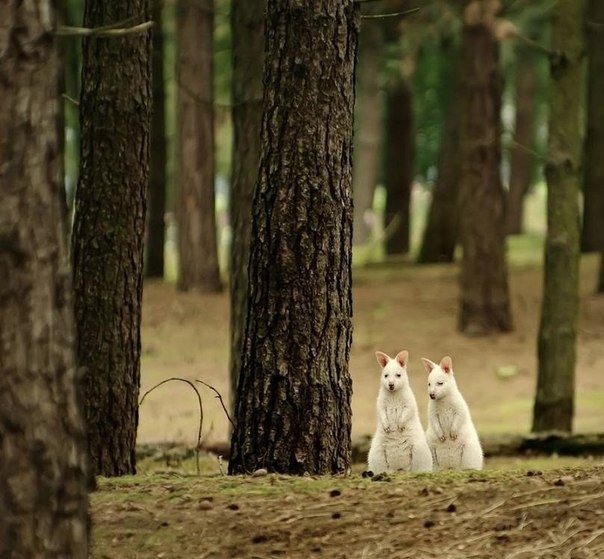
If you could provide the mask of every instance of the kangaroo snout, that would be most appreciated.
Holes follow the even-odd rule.
[[[436,398],[435,393],[431,392],[429,394],[430,399],[434,400]]]
[[[393,382],[389,382],[388,385],[389,390],[392,391],[393,391],[395,386]]]

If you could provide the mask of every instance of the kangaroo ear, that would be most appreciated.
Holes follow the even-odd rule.
[[[386,354],[380,351],[376,351],[375,355],[379,364],[383,369],[390,360],[390,357]]]
[[[437,366],[435,363],[430,360],[426,358],[421,358],[421,360],[427,372],[429,373]]]
[[[397,354],[396,359],[399,364],[404,368],[406,368],[408,362],[409,356],[409,352],[406,350],[402,350]]]
[[[452,360],[450,356],[444,356],[440,362],[440,366],[443,371],[448,374],[452,373]]]

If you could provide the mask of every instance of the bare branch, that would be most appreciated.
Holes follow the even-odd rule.
[[[112,26],[93,28],[63,26],[59,26],[56,31],[56,34],[60,36],[68,36],[87,37],[91,36],[100,37],[118,37],[141,33],[146,31],[154,25],[154,21],[149,21],[127,28],[116,28]]]
[[[214,397],[218,398],[224,411],[226,415],[226,416],[233,427],[235,429],[235,425],[228,412],[225,405],[221,394],[214,387],[203,381],[196,379],[195,380],[195,381],[205,386],[215,392],[216,396]]]

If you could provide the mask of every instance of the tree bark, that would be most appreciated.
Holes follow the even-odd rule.
[[[408,253],[410,248],[410,231],[411,221],[410,210],[411,192],[414,170],[414,144],[412,98],[411,91],[403,76],[399,75],[391,79],[386,92],[386,102],[384,184],[386,191],[385,225],[386,233],[385,246],[387,255],[403,255]]]
[[[380,76],[384,42],[382,25],[378,21],[364,20],[359,40],[359,72],[357,78],[357,86],[358,93],[355,119],[358,123],[355,132],[355,157],[353,175],[354,209],[354,231],[353,240],[355,245],[362,245],[370,240],[371,228],[367,221],[367,214],[372,211],[375,188],[379,179],[381,127]]]
[[[600,294],[604,293],[604,250],[600,255],[600,260],[599,275],[597,287],[596,291],[599,295]]]
[[[292,474],[346,472],[350,466],[351,384],[348,366],[352,332],[351,268],[352,208],[351,183],[354,92],[354,70],[359,10],[351,0],[330,0],[292,4],[289,0],[269,0],[267,4],[267,45],[265,62],[261,160],[258,183],[254,196],[247,315],[236,407],[236,426],[232,439],[229,473],[249,472],[260,468]]]
[[[264,63],[264,24],[266,0],[248,0],[244,2],[233,2],[231,9],[233,67],[232,86],[233,150],[230,201],[230,218],[232,230],[232,239],[230,269],[230,370],[232,405],[234,409],[241,359],[242,341],[244,333],[247,302],[248,263],[252,230],[251,223],[253,193],[257,178],[260,159],[263,84],[262,79]]]
[[[514,143],[510,149],[510,172],[509,191],[507,199],[506,220],[506,230],[508,234],[521,234],[523,227],[523,206],[525,197],[530,188],[533,176],[534,162],[534,155],[530,152],[534,150],[536,127],[536,78],[535,74],[536,54],[534,46],[516,45],[516,65],[515,104],[516,108],[515,121]]]
[[[146,259],[145,276],[151,278],[164,278],[165,215],[166,209],[166,182],[167,150],[165,116],[164,57],[163,16],[163,0],[152,0],[153,5],[152,12],[154,24],[153,37],[152,83],[153,99],[153,108],[151,126],[151,143],[150,176],[148,194],[148,209]]]
[[[439,154],[437,177],[432,192],[432,196],[417,262],[421,264],[445,262],[453,262],[456,247],[459,237],[459,221],[458,198],[461,167],[460,148],[459,144],[460,138],[461,104],[460,100],[459,77],[460,68],[459,59],[459,49],[449,37],[442,42],[441,50],[444,61],[441,71],[441,79],[447,86],[449,100]]]
[[[219,271],[215,209],[214,170],[214,104],[213,81],[214,0],[177,0],[177,26],[178,126],[177,130],[178,142],[178,232],[179,266],[178,288],[185,291],[216,292],[222,290]]]
[[[11,2],[3,4],[0,31],[0,158],[2,165],[0,172],[0,512],[0,557],[86,558],[88,549],[88,520],[86,440],[81,398],[74,362],[74,330],[70,281],[67,254],[64,186],[59,172],[62,167],[57,122],[59,107],[58,90],[58,49],[55,32],[56,14],[53,1],[41,0],[35,6],[27,3]]]
[[[470,0],[465,9],[461,51],[461,85],[463,104],[460,133],[461,155],[460,199],[460,230],[463,252],[460,286],[459,330],[470,335],[482,335],[499,331],[510,331],[512,327],[505,250],[504,194],[500,176],[501,147],[500,143],[501,129],[500,111],[501,107],[502,79],[499,63],[499,47],[492,30],[496,14],[493,9],[494,3],[483,0]]]
[[[589,0],[588,7],[586,32],[588,59],[587,82],[587,130],[585,146],[585,169],[583,181],[583,220],[581,246],[583,252],[597,252],[604,251],[604,109],[602,102],[604,91],[604,3],[593,0]]]
[[[135,444],[138,419],[138,397],[140,382],[140,331],[146,195],[148,185],[151,103],[151,38],[150,31],[123,37],[87,38],[83,41],[82,91],[80,100],[81,122],[81,161],[72,242],[77,340],[77,363],[84,372],[89,449],[95,474],[111,476],[135,473]],[[85,7],[84,26],[91,28],[105,26],[125,21],[145,21],[150,17],[148,0],[108,1],[101,3],[88,0]]]
[[[550,101],[548,151],[545,173],[548,186],[547,215],[547,232],[545,246],[544,290],[538,338],[538,368],[537,393],[534,405],[532,432],[555,430],[571,431],[574,412],[574,384],[576,356],[580,243],[580,214],[578,205],[581,164],[581,142],[582,72],[581,63],[584,53],[583,31],[584,21],[583,3],[572,0],[559,0],[552,13],[552,31],[550,69]]]

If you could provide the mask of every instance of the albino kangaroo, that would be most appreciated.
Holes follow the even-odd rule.
[[[419,417],[416,401],[410,386],[406,369],[408,361],[408,351],[400,351],[394,360],[384,353],[377,351],[376,355],[378,362],[382,368],[382,377],[377,402],[377,426],[368,455],[368,469],[375,474],[400,470],[409,471],[432,471],[432,458]]]
[[[452,359],[448,356],[444,356],[439,365],[422,357],[422,361],[429,374],[428,379],[429,400],[428,409],[428,418],[429,424],[426,433],[428,443],[431,450],[435,470],[451,468],[456,469],[482,469],[483,463],[483,453],[477,432],[471,418],[469,409],[456,384],[452,367]]]

